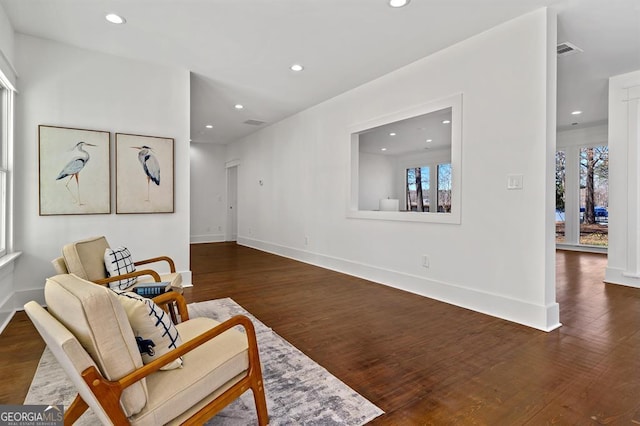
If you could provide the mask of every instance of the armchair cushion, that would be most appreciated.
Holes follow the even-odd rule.
[[[64,246],[62,251],[68,272],[88,281],[95,281],[106,278],[106,271],[104,263],[104,252],[109,246],[105,236],[94,237],[68,244]]]
[[[133,426],[146,425],[153,426],[167,423],[179,413],[186,411],[197,401],[213,398],[240,380],[248,369],[248,344],[246,334],[232,328],[185,355],[183,368],[153,374],[147,377],[149,396],[147,406],[138,414],[130,419]],[[208,318],[194,318],[176,325],[185,342],[196,337],[219,324],[218,322]],[[212,395],[213,388],[218,390]]]
[[[108,277],[126,274],[137,271],[136,270],[130,251],[125,247],[119,247],[114,249],[108,248],[104,250],[104,263]],[[132,277],[108,283],[110,288],[115,288],[120,290],[124,290],[130,287],[136,283],[136,277]]]
[[[143,363],[147,364],[182,344],[180,336],[169,315],[151,300],[130,292],[117,293],[118,299],[124,308],[138,343],[138,348],[142,357]],[[182,367],[182,358],[178,358],[160,369],[164,370]]]
[[[72,275],[58,275],[47,279],[45,287],[45,298],[49,312],[73,334],[95,362],[103,375],[109,380],[118,380],[143,365],[142,359],[137,347],[135,338],[126,314],[115,293],[105,287],[96,285]],[[147,399],[146,378],[124,390],[120,401],[127,417],[137,413],[145,406]],[[114,318],[107,324],[103,323],[105,318]]]

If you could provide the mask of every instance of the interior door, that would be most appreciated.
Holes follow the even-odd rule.
[[[238,223],[237,218],[237,172],[238,166],[227,167],[227,223],[225,239],[227,241],[237,241],[237,236]]]

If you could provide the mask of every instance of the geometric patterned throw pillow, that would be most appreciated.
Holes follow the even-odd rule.
[[[124,292],[120,293],[116,291],[119,300],[127,315],[137,341],[144,365],[152,361],[181,345],[182,341],[169,315],[150,299],[144,298],[133,292]],[[183,361],[181,357],[160,368],[164,371],[181,367]]]
[[[131,254],[126,247],[119,247],[115,249],[107,248],[104,254],[104,262],[108,277],[121,275],[136,271]],[[109,283],[109,287],[113,289],[125,290],[136,283],[137,277],[130,278]]]

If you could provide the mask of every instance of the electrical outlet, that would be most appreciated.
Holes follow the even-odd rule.
[[[423,267],[428,269],[430,266],[430,261],[428,255],[423,255],[422,258],[422,265]]]
[[[306,247],[309,243],[309,237],[307,236],[304,237],[304,243]]]
[[[218,226],[218,231],[222,231],[222,227],[220,226]]]

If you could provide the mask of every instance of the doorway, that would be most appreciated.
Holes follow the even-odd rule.
[[[225,241],[237,241],[238,220],[237,215],[237,188],[238,166],[236,165],[226,167],[227,181],[227,223],[225,235]]]

